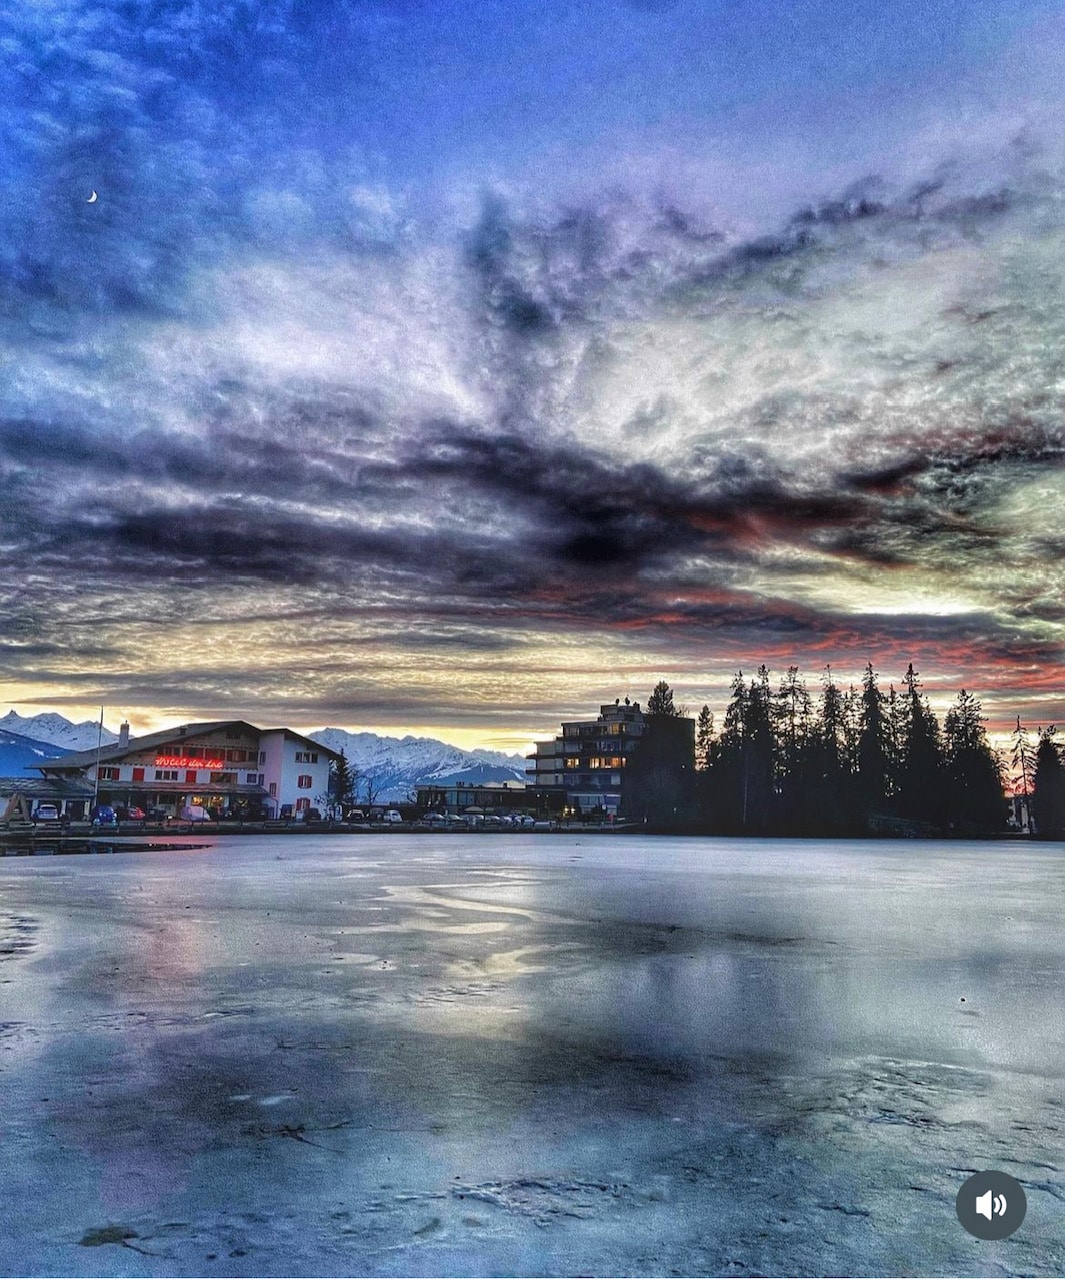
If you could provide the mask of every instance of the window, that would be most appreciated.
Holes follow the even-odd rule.
[[[269,785],[269,793],[271,797],[276,797],[277,793],[277,783],[272,781]]]
[[[197,780],[198,771],[194,769],[190,769],[185,771],[185,778],[186,784],[195,784]]]
[[[118,781],[120,777],[120,769],[117,767],[101,767],[98,771],[98,778],[102,781]]]
[[[249,785],[262,785],[264,778],[263,774],[252,773],[246,774],[246,783]]]
[[[566,757],[564,763],[564,768],[573,769],[579,768],[580,764],[579,757]]]
[[[178,770],[156,769],[154,772],[154,777],[156,781],[178,781]]]
[[[310,802],[308,797],[301,797],[296,800],[295,808],[298,812],[309,808]]]
[[[295,752],[295,763],[314,764],[318,763],[318,754],[309,752]]]
[[[262,750],[259,754],[259,764],[261,765],[265,764],[266,760],[266,752]]]
[[[132,782],[143,782],[145,777],[145,771],[144,767],[134,767],[132,771]]]
[[[299,775],[297,782],[297,786],[301,789],[310,789],[313,785],[313,775]]]
[[[236,784],[237,777],[235,772],[212,771],[210,777],[211,783],[228,784]]]

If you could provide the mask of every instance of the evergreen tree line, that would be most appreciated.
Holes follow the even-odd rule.
[[[882,689],[870,663],[859,687],[841,687],[827,667],[816,696],[793,665],[775,687],[764,664],[751,679],[737,673],[720,729],[706,705],[696,719],[693,768],[686,764],[671,690],[661,681],[648,704],[648,730],[632,762],[629,815],[665,826],[684,822],[707,832],[830,835],[910,833],[973,835],[995,834],[1007,828],[1006,766],[989,742],[979,699],[963,688],[940,725],[911,663],[899,688]],[[1018,791],[1027,798],[1036,831],[1051,838],[1065,833],[1065,759],[1052,727],[1040,733],[1036,750],[1018,720],[1013,753]]]

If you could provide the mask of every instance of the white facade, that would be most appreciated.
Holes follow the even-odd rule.
[[[244,721],[181,725],[163,732],[131,739],[123,735],[119,742],[95,752],[76,753],[43,762],[39,767],[45,775],[89,780],[102,803],[162,809],[174,817],[187,805],[238,812],[261,809],[272,816],[324,808],[328,792],[330,764],[336,753],[286,728],[263,730]]]
[[[308,808],[323,808],[327,802],[331,753],[325,748],[287,730],[280,729],[264,732],[260,738],[260,758],[263,762],[264,783],[271,799],[279,809],[290,806],[295,813]]]

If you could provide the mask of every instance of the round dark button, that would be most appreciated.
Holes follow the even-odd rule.
[[[985,1240],[1002,1240],[1013,1234],[1024,1221],[1027,1205],[1025,1193],[1020,1183],[1008,1174],[998,1171],[986,1171],[972,1175],[963,1183],[956,1196],[956,1212],[961,1225],[972,1235]]]

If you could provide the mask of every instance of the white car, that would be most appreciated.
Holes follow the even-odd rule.
[[[179,817],[181,821],[193,823],[202,822],[210,822],[212,820],[206,809],[202,806],[196,805],[187,805],[181,808]]]
[[[385,811],[382,816],[381,821],[388,824],[401,824],[403,821],[402,815],[397,810],[391,809]]]

